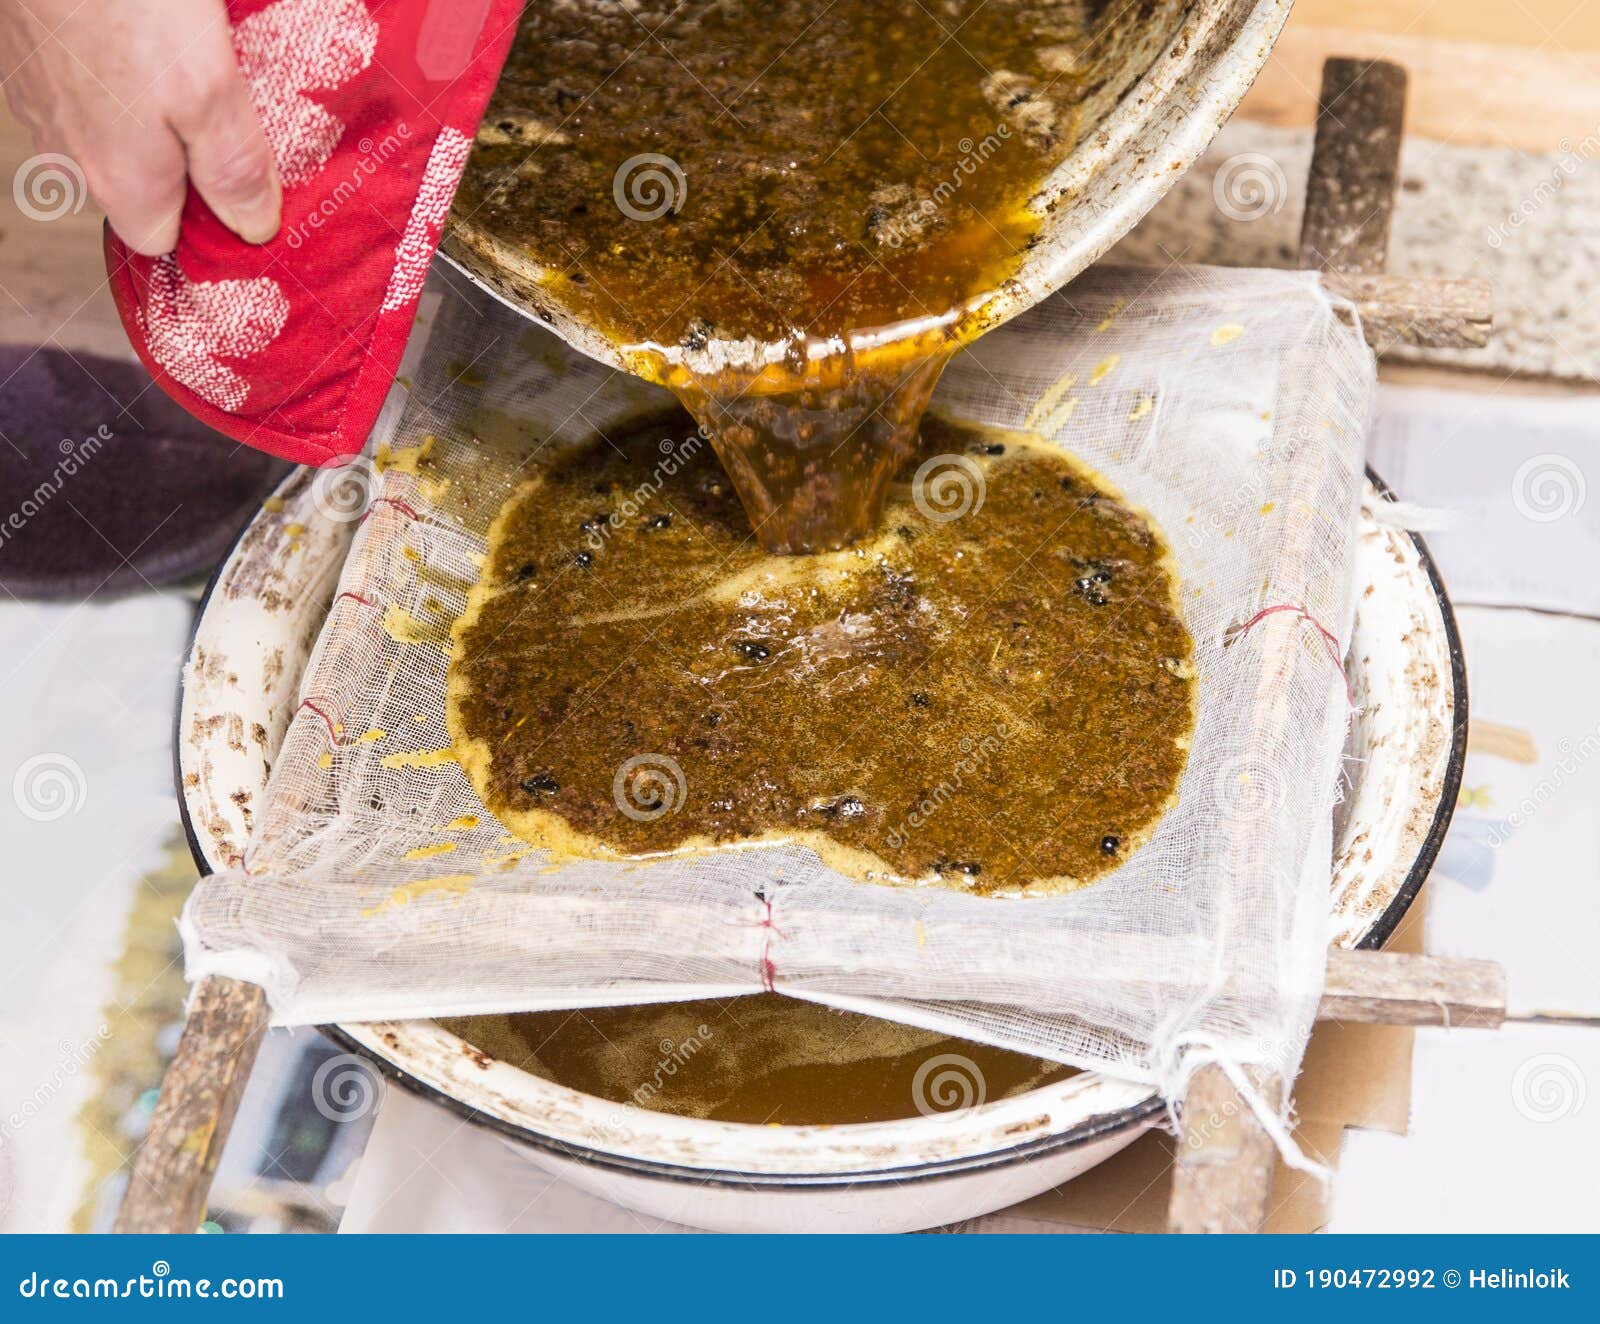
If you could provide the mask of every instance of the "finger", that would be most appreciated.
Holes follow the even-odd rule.
[[[248,243],[261,244],[271,239],[278,230],[281,212],[281,190],[271,152],[249,94],[248,86],[228,51],[225,67],[215,67],[191,104],[180,108],[171,116],[187,153],[191,184],[224,224]]]
[[[180,217],[186,194],[186,165],[182,146],[170,130],[142,134],[137,140],[106,143],[89,156],[80,157],[90,189],[104,209],[112,228],[128,247],[141,254],[154,257],[170,253],[177,245]]]

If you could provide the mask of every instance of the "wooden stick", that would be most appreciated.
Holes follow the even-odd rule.
[[[1366,341],[1378,354],[1397,346],[1422,346],[1432,348],[1479,348],[1487,345],[1492,327],[1492,288],[1488,281],[1477,279],[1432,279],[1366,274],[1353,275],[1328,271],[1322,274],[1322,284],[1331,296],[1347,299],[1355,305]]]
[[[1325,63],[1302,228],[1299,266],[1315,270],[1373,276],[1383,271],[1398,180],[1398,156],[1403,124],[1406,77],[1402,68],[1380,62],[1334,59]],[[1273,1144],[1229,1077],[1218,1067],[1206,1066],[1192,1076],[1182,1108],[1183,1128],[1169,1208],[1169,1227],[1176,1232],[1260,1231],[1268,1213],[1275,1166]],[[1255,1069],[1253,1082],[1274,1110],[1282,1104],[1282,1082]],[[1212,1115],[1224,1116],[1227,1125],[1210,1125]]]
[[[1331,950],[1317,1019],[1378,1024],[1462,1028],[1497,1028],[1507,1020],[1507,992],[1504,970],[1492,961],[1369,951]]]
[[[1382,61],[1334,58],[1325,61],[1312,161],[1308,181],[1298,261],[1300,268],[1348,273],[1380,274],[1386,266],[1389,233],[1397,194],[1407,77],[1402,66]]]
[[[197,984],[190,999],[184,1028],[174,1059],[167,1069],[147,1135],[139,1147],[114,1230],[129,1233],[188,1233],[196,1231],[204,1219],[208,1192],[267,1024],[267,1003],[261,987],[224,977],[208,977]]]
[[[1190,1080],[1183,1108],[1183,1130],[1169,1208],[1169,1230],[1181,1233],[1241,1233],[1261,1231],[1267,1218],[1277,1158],[1276,1147],[1221,1067],[1210,1065],[1200,1068]],[[1248,1066],[1245,1072],[1274,1109],[1282,1104],[1282,1081],[1275,1073]]]
[[[1398,346],[1438,348],[1477,348],[1487,345],[1492,322],[1492,289],[1482,280],[1440,280],[1383,275],[1397,195],[1407,79],[1404,68],[1384,61],[1335,58],[1324,62],[1314,153],[1309,175],[1298,258],[1300,267],[1324,272],[1323,283],[1330,293],[1356,304],[1366,341],[1379,353]]]
[[[1509,1002],[1503,968],[1487,960],[1337,949],[1330,952],[1318,1019],[1362,1023],[1494,1030],[1507,1023],[1600,1027],[1600,1003],[1586,1008],[1518,1008]]]
[[[1183,1106],[1183,1133],[1169,1211],[1169,1227],[1176,1232],[1201,1233],[1251,1232],[1260,1230],[1266,1219],[1277,1159],[1275,1146],[1222,1068],[1208,1065],[1194,1073]],[[1337,949],[1330,951],[1318,1019],[1400,1025],[1434,1025],[1458,1028],[1496,1028],[1506,1020],[1506,983],[1502,968],[1490,961]],[[1282,1105],[1282,1081],[1265,1068],[1247,1067],[1245,1072],[1270,1108]]]
[[[1508,1009],[1505,1019],[1506,1023],[1568,1026],[1600,1029],[1600,1009],[1579,1010],[1559,1009],[1540,1009],[1514,1010]]]

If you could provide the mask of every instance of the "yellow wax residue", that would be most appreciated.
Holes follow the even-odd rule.
[[[528,714],[524,714],[502,737],[500,742],[502,746],[514,737],[517,731],[525,724],[528,719]]]
[[[306,525],[296,522],[292,522],[284,525],[284,533],[292,539],[300,537],[306,532]]]
[[[402,859],[408,861],[425,859],[449,853],[455,850],[457,844],[452,841],[446,841],[413,849],[403,854]]]
[[[1210,338],[1210,344],[1215,347],[1227,345],[1241,336],[1244,330],[1243,326],[1236,323],[1229,323],[1218,327],[1213,332]]]
[[[488,868],[501,865],[509,865],[521,859],[532,852],[534,848],[529,845],[521,849],[497,856],[489,855],[482,857],[481,864],[484,868]]]
[[[1141,396],[1131,410],[1128,416],[1128,421],[1136,421],[1149,415],[1153,410],[1155,401],[1153,396]]]
[[[454,750],[448,747],[439,749],[396,752],[386,756],[380,760],[380,766],[391,769],[424,768],[433,768],[448,765],[456,762]]]
[[[445,830],[471,830],[479,825],[479,817],[473,814],[463,814],[453,819],[445,825]]]
[[[403,644],[414,645],[437,640],[437,633],[435,629],[395,604],[390,604],[385,610],[382,620],[383,629],[394,639]]]
[[[381,474],[392,468],[398,472],[417,474],[420,466],[431,459],[438,440],[433,434],[427,434],[417,446],[393,449],[386,443],[380,445],[374,456],[374,467]]]
[[[325,770],[331,768],[333,760],[333,755],[329,751],[325,751],[318,756],[317,763],[318,767]]]
[[[187,1155],[204,1156],[208,1151],[217,1126],[215,1120],[210,1120],[193,1129],[185,1136],[182,1146],[182,1152]]]
[[[1108,356],[1094,367],[1087,382],[1089,386],[1096,386],[1114,371],[1120,361],[1120,355],[1113,354]]]
[[[1270,514],[1275,508],[1275,503],[1270,501],[1263,504],[1260,509],[1259,513],[1264,516]]]
[[[402,547],[402,555],[407,559],[415,563],[420,563],[422,559],[420,554],[412,546],[407,545]]]
[[[1048,431],[1066,422],[1076,405],[1076,398],[1069,398],[1069,393],[1077,383],[1077,373],[1069,373],[1064,375],[1043,392],[1029,412],[1025,424],[1026,429],[1037,431]]]
[[[417,897],[437,892],[464,894],[469,890],[474,880],[474,875],[463,873],[418,880],[395,888],[386,900],[376,906],[361,911],[362,917],[373,917],[386,911],[404,906]]]
[[[411,720],[415,723],[420,724],[426,721],[425,715],[421,714],[411,714]]]
[[[482,569],[485,566],[487,557],[483,554],[474,552],[468,554],[468,558],[476,568]]]
[[[435,480],[419,479],[419,489],[424,498],[433,503],[439,502],[448,491],[452,484],[452,480],[448,478],[442,478]]]
[[[263,503],[263,510],[269,513],[281,513],[285,508],[285,503],[282,498],[275,496],[266,499]]]
[[[924,948],[926,944],[926,933],[923,921],[919,920],[915,924],[915,931],[918,950]]]
[[[1126,306],[1126,300],[1119,299],[1112,302],[1108,307],[1104,316],[1096,328],[1097,332],[1104,332],[1109,329],[1117,317]]]

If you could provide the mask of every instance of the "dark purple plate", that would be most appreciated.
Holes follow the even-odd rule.
[[[14,597],[44,599],[116,595],[159,586],[208,572],[227,550],[241,527],[291,465],[232,441],[197,421],[156,387],[138,363],[50,347],[0,346],[0,590]]]

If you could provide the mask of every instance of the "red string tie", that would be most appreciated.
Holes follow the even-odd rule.
[[[1229,643],[1245,634],[1266,618],[1281,613],[1291,613],[1310,623],[1318,632],[1325,651],[1339,674],[1345,689],[1347,701],[1351,709],[1355,708],[1354,694],[1342,660],[1344,651],[1336,635],[1302,607],[1294,604],[1274,604],[1259,611],[1247,621],[1230,631]]]
[[[373,499],[361,517],[361,522],[365,522],[371,515],[374,507],[381,505],[389,505],[394,507],[409,518],[415,521],[421,518],[417,511],[406,502],[397,498],[384,496]]]
[[[297,707],[296,712],[307,708],[323,721],[327,729],[332,742],[337,745],[338,737],[336,724],[326,711],[317,705],[328,701],[320,696],[313,696],[302,701]]]
[[[760,973],[762,986],[765,992],[774,992],[776,968],[771,956],[772,935],[775,931],[781,937],[782,933],[774,923],[772,901],[763,897],[764,913],[757,926],[764,931],[763,945],[760,961]]]

